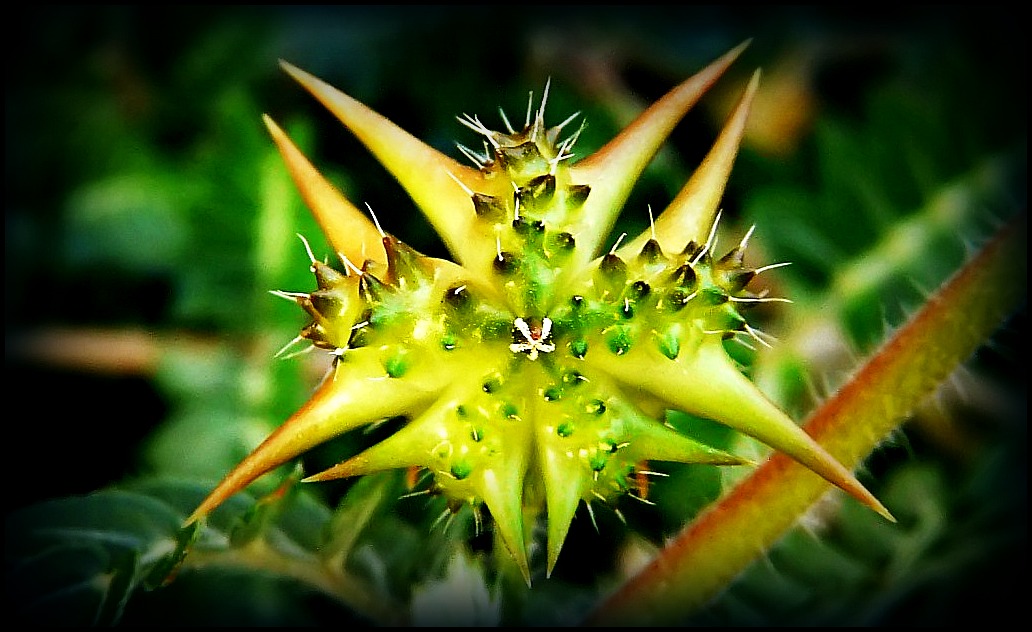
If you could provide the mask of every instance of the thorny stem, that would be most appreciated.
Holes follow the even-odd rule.
[[[1023,212],[1005,227],[875,354],[842,389],[811,415],[805,429],[846,467],[854,467],[962,362],[968,358],[1026,298],[1027,262],[1027,220]],[[748,478],[700,516],[679,535],[644,570],[607,599],[585,621],[590,625],[677,624],[702,608],[791,527],[805,511],[830,489],[826,482],[782,454],[775,454]]]

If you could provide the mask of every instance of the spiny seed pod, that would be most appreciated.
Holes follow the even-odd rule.
[[[306,481],[322,481],[398,468],[424,468],[431,473],[431,491],[447,496],[450,507],[489,511],[498,535],[529,581],[526,515],[547,515],[547,570],[551,573],[579,504],[610,503],[620,495],[637,493],[650,460],[735,466],[748,461],[683,436],[653,414],[670,408],[714,419],[782,451],[889,518],[887,511],[854,477],[746,379],[725,351],[724,339],[741,333],[763,341],[738,310],[751,303],[778,300],[753,294],[745,288],[759,271],[743,267],[748,235],[721,257],[716,254],[718,208],[758,82],[757,73],[704,161],[680,193],[645,233],[598,255],[631,186],[676,123],[742,51],[743,44],[661,98],[620,135],[592,156],[573,163],[573,147],[579,132],[560,138],[573,116],[551,129],[543,121],[547,92],[520,130],[493,131],[472,115],[458,119],[486,140],[484,155],[460,147],[475,165],[468,168],[432,149],[366,107],[314,77],[284,62],[283,68],[335,114],[399,181],[442,237],[457,263],[425,257],[384,232],[327,183],[272,120],[265,120],[298,187],[347,269],[340,273],[309,255],[318,288],[310,294],[277,293],[298,303],[313,319],[300,336],[336,355],[333,372],[313,397],[225,478],[191,516],[196,521],[264,473],[345,431],[399,415],[409,420],[394,435]]]

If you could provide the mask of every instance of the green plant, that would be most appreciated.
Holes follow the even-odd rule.
[[[604,193],[608,179],[597,179],[603,160],[579,162],[567,170],[563,155],[573,147],[547,135],[540,112],[528,107],[529,132],[535,136],[534,150],[511,162],[498,158],[493,181],[437,156],[426,164],[444,166],[454,179],[443,175],[423,189],[428,171],[407,172],[400,162],[427,150],[381,122],[354,122],[369,113],[350,103],[342,113],[387,165],[401,171],[399,178],[416,200],[430,208],[429,217],[472,274],[440,261],[423,258],[386,234],[333,194],[277,126],[269,123],[273,136],[330,239],[324,248],[313,235],[308,257],[319,286],[315,293],[280,293],[304,308],[314,320],[301,335],[332,353],[335,374],[363,368],[386,384],[403,384],[419,372],[425,357],[446,358],[472,348],[462,361],[463,368],[485,365],[481,373],[497,370],[512,382],[540,381],[529,395],[476,378],[471,392],[462,391],[446,412],[461,416],[460,407],[490,410],[495,392],[522,403],[540,397],[548,406],[569,407],[601,400],[623,425],[595,427],[581,415],[570,434],[555,424],[556,439],[530,441],[505,438],[505,452],[517,454],[501,472],[508,474],[508,487],[487,487],[480,472],[492,469],[483,463],[465,463],[436,454],[418,430],[428,422],[388,420],[368,433],[352,432],[305,456],[306,471],[320,471],[350,457],[338,471],[355,475],[369,469],[432,465],[444,472],[435,478],[444,495],[395,501],[396,497],[426,490],[427,481],[408,481],[399,473],[373,474],[335,488],[330,484],[297,486],[298,472],[282,469],[277,480],[259,480],[252,489],[255,495],[234,494],[265,471],[288,461],[302,451],[355,423],[407,412],[397,408],[398,398],[408,396],[408,388],[393,388],[387,396],[368,400],[365,417],[332,418],[333,425],[318,437],[296,440],[295,429],[314,420],[317,426],[326,420],[317,414],[320,396],[274,436],[286,439],[286,448],[269,456],[268,442],[205,502],[201,502],[211,486],[195,479],[184,483],[153,477],[94,495],[39,505],[14,516],[8,523],[8,551],[30,552],[8,571],[8,592],[31,597],[27,603],[40,605],[34,595],[68,594],[81,596],[84,610],[99,621],[118,620],[127,609],[131,621],[136,599],[153,600],[220,583],[221,571],[247,584],[237,617],[260,619],[270,600],[303,601],[310,591],[330,595],[345,605],[345,614],[382,622],[408,621],[521,622],[576,622],[594,610],[595,621],[668,622],[695,615],[735,621],[749,620],[749,582],[766,584],[757,620],[798,617],[800,610],[818,619],[834,617],[835,600],[823,594],[826,612],[799,606],[809,595],[791,586],[811,563],[817,568],[845,567],[842,575],[864,586],[869,566],[810,545],[792,536],[772,552],[792,562],[772,579],[762,576],[763,564],[751,566],[716,607],[701,606],[772,545],[828,488],[827,484],[776,456],[752,475],[745,467],[715,468],[710,465],[667,466],[650,463],[647,470],[669,475],[647,487],[633,474],[642,459],[736,462],[732,455],[745,454],[757,463],[767,457],[766,447],[706,419],[652,405],[629,389],[607,384],[614,371],[623,381],[644,387],[640,365],[628,371],[613,367],[635,363],[635,353],[644,346],[652,355],[648,370],[662,361],[688,363],[699,357],[692,343],[723,351],[720,330],[750,331],[730,300],[701,308],[699,287],[689,287],[688,272],[692,270],[702,290],[747,300],[756,296],[744,294],[742,251],[732,250],[732,256],[715,262],[707,257],[715,234],[710,229],[755,87],[755,82],[711,155],[688,186],[694,197],[678,197],[669,213],[639,227],[641,238],[613,246],[609,256],[591,264],[591,250],[608,251],[602,241],[619,205]],[[757,427],[747,428],[770,444],[826,473],[876,508],[882,508],[838,463],[851,469],[894,429],[924,394],[931,392],[1024,298],[1024,224],[1015,220],[1008,236],[995,240],[921,310],[873,356],[874,360],[837,389],[840,394],[815,408],[812,431],[829,451],[817,450],[761,396],[723,358],[715,366],[739,387],[751,389],[737,394],[761,409]],[[800,388],[815,360],[800,341],[813,340],[816,332],[835,331],[873,349],[882,336],[880,320],[871,324],[870,295],[899,292],[894,275],[920,279],[924,272],[914,264],[941,244],[955,242],[959,226],[970,236],[986,214],[973,208],[1003,206],[1002,216],[1014,212],[1005,200],[1012,158],[1008,155],[974,170],[970,178],[951,179],[949,187],[934,183],[934,195],[915,197],[931,201],[909,216],[896,218],[865,246],[855,248],[846,263],[833,267],[814,265],[810,252],[783,252],[808,241],[797,239],[807,220],[790,218],[769,236],[758,217],[756,239],[793,262],[793,267],[769,272],[768,278],[801,268],[786,294],[797,302],[757,317],[802,314],[798,322],[791,321],[779,343],[760,353],[732,344],[726,346],[783,409],[798,411],[814,407]],[[595,604],[598,593],[608,592],[624,581],[617,572],[586,591],[577,589],[569,574],[576,564],[592,558],[608,558],[614,550],[632,551],[644,543],[633,532],[649,533],[650,508],[634,500],[621,499],[612,493],[629,491],[666,509],[665,519],[676,522],[660,530],[666,532],[682,523],[690,524],[684,535],[659,555],[674,575],[648,569],[603,605]],[[935,482],[919,471],[909,475],[910,485],[895,494],[890,486],[879,495],[901,520],[900,531],[886,532],[887,524],[873,513],[856,513],[849,502],[842,504],[841,518],[828,521],[839,529],[881,534],[886,546],[931,538],[937,506],[929,506],[915,518],[916,505],[899,497]],[[303,280],[275,272],[297,266],[283,236],[292,231],[271,211],[260,218],[257,260],[271,263],[270,271],[257,287],[300,287]],[[603,467],[593,467],[602,442],[583,444],[586,468],[576,460],[551,472],[544,468],[549,442],[575,438],[586,423],[607,445],[620,446]],[[517,404],[498,420],[485,420],[485,430],[442,415],[433,427],[459,444],[456,432],[468,433],[467,447],[478,444],[491,430],[506,431],[524,407]],[[702,409],[677,405],[735,425],[737,399],[697,391],[682,393],[672,389],[662,392],[668,402],[710,402]],[[572,552],[558,553],[585,536],[584,525],[596,522],[600,537],[621,533],[621,542],[593,543],[593,550],[565,562]],[[765,206],[804,206],[788,187],[764,189],[752,199],[755,214]],[[269,176],[263,191],[266,209],[273,209],[291,194],[280,177]],[[597,225],[586,224],[569,207],[601,198],[604,215]],[[262,361],[280,370],[300,361],[268,362],[277,346],[291,337],[282,330],[266,336]],[[908,577],[906,559],[920,559],[921,547],[904,549],[910,553],[888,555],[890,567],[900,578]],[[290,69],[311,91],[332,102],[349,102],[309,76]],[[825,130],[825,142],[847,156],[855,138],[833,128]],[[685,89],[694,101],[694,88],[707,86],[732,59],[730,54]],[[523,132],[497,135],[481,130],[506,156]],[[428,382],[440,379],[465,384],[452,363],[449,369],[422,373]],[[705,321],[698,334],[681,337],[664,335],[695,318]],[[586,512],[591,504],[582,505],[577,519],[578,502],[595,498],[597,493],[618,512]],[[340,251],[348,259],[335,270],[313,253]],[[525,174],[518,168],[544,152],[545,172]],[[465,240],[463,231],[491,233],[482,226],[497,229],[498,240]],[[679,292],[692,316],[689,320],[680,309],[663,310]],[[580,269],[591,279],[578,288],[575,281],[552,271],[570,269],[573,280]],[[584,296],[588,313],[578,313],[562,299]],[[934,258],[942,268],[960,267],[967,257]],[[534,532],[542,507],[547,507],[547,534]],[[347,385],[329,381],[320,393],[347,393]],[[843,207],[855,206],[841,186],[833,195]],[[150,593],[139,588],[157,588],[177,567],[179,575],[170,585]],[[631,170],[618,169],[622,189],[637,175]],[[642,411],[679,429],[675,434],[656,422],[647,423]],[[207,520],[180,530],[183,520],[191,513]],[[521,252],[520,267],[510,272],[508,252]],[[282,168],[270,159],[261,165],[262,173],[275,174]],[[525,415],[526,428],[541,429],[540,416]],[[431,323],[423,325],[409,315],[439,314]],[[209,474],[217,477],[229,459],[219,458]],[[613,461],[641,446],[641,451],[614,468]],[[483,213],[465,215],[470,225],[454,209],[471,207]],[[517,197],[509,197],[508,177],[517,179]],[[947,275],[939,268],[928,275],[936,284]],[[65,590],[63,586],[102,587],[101,591]],[[718,533],[718,540],[696,545],[706,533]],[[849,536],[825,531],[824,543]],[[770,603],[785,594],[792,594],[795,603]],[[624,151],[602,150],[596,156],[624,156]],[[698,244],[675,257],[687,241],[694,238]],[[670,217],[694,220],[686,230]],[[726,490],[731,490],[711,510],[703,510]],[[336,217],[323,212],[333,206],[345,211]],[[447,518],[447,525],[430,526],[439,515]],[[226,310],[227,322],[235,321],[238,311]],[[653,150],[664,134],[660,133],[647,144]],[[472,512],[485,500],[489,513]],[[437,397],[437,386],[429,385],[427,398]],[[546,543],[546,556],[534,552],[541,542]],[[698,445],[687,443],[686,435],[704,440]],[[338,503],[326,488],[341,490]],[[574,235],[572,252],[563,251],[570,241],[568,233]],[[52,573],[57,566],[68,570],[66,576]],[[877,192],[866,188],[861,193],[875,199]],[[700,193],[706,203],[690,207]],[[513,292],[504,281],[518,278]],[[478,352],[478,346],[490,347],[491,355]],[[383,130],[393,134],[380,146]],[[912,383],[903,378],[909,374],[922,378]],[[578,525],[582,528],[572,537],[567,530]],[[577,369],[600,357],[589,370]],[[273,408],[286,409],[290,402],[278,402]],[[589,397],[577,393],[585,387],[592,389]],[[622,262],[633,273],[625,280]],[[527,486],[520,478],[529,467]],[[535,454],[519,453],[537,445]],[[415,335],[421,327],[433,335]],[[420,461],[429,452],[435,462]],[[591,184],[591,191],[571,185]],[[734,229],[720,229],[720,239]],[[552,323],[552,331],[546,331],[545,317]],[[586,354],[579,345],[582,339],[588,344]],[[612,519],[619,514],[629,525]],[[513,170],[502,174],[498,164]],[[958,313],[965,326],[956,327]],[[196,603],[202,598],[195,592],[191,598]],[[672,592],[656,584],[676,587]],[[487,164],[487,155],[475,159]],[[570,417],[575,408],[563,408]],[[658,248],[648,240],[655,236]]]

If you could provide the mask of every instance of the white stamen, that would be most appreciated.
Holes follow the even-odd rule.
[[[748,242],[752,235],[757,225],[753,224],[747,232],[740,242],[739,247],[741,250],[745,250]]]
[[[549,167],[549,175],[554,176],[559,163],[565,160],[572,158],[575,154],[571,153],[567,153],[568,145],[566,141],[560,145],[556,156],[548,161]],[[567,139],[569,142],[571,139]]]
[[[549,94],[551,77],[546,80],[546,83],[541,101],[540,106],[537,113],[537,119],[543,124],[544,113]]]
[[[651,237],[654,242],[656,239],[655,225],[653,213],[652,209],[650,204],[647,204],[647,209],[649,217]]]
[[[550,169],[550,174],[554,175],[558,164],[562,161],[573,158],[575,154],[570,150],[577,140],[584,129],[586,124],[583,120],[577,132],[566,139],[559,144],[557,155],[549,161]],[[573,118],[572,117],[558,127],[560,128]],[[576,113],[575,116],[580,113]]]
[[[305,237],[299,233],[296,234],[302,242],[313,266],[316,262],[316,258],[315,258],[309,243]]]
[[[450,172],[446,172],[449,177],[459,185],[468,196],[472,197],[476,193],[467,186],[456,176]]]
[[[383,231],[373,210],[367,201],[365,204],[368,210],[376,228],[382,238],[387,236],[384,231]]]
[[[445,509],[434,521],[430,526],[429,531],[434,531],[442,521],[454,515],[450,509]],[[447,532],[447,523],[442,530],[442,532]],[[450,520],[448,522],[450,525]]]
[[[299,335],[294,338],[283,346],[274,356],[274,358],[278,358],[282,356],[289,348],[303,340],[303,337]]]
[[[571,122],[578,116],[582,113],[578,111],[572,114],[566,119],[562,122],[557,125],[554,129],[560,131],[567,125]],[[583,122],[582,125],[583,128]]]
[[[297,351],[281,357],[282,360],[288,360],[298,356],[312,352],[316,348],[313,344],[309,346],[304,348]]]
[[[483,168],[487,161],[487,157],[482,157],[460,143],[455,143],[456,147],[472,162],[479,168]]]
[[[499,113],[502,120],[509,134],[515,134],[515,131],[511,125],[510,122],[501,106],[499,106]]]
[[[522,317],[517,317],[514,321],[514,325],[527,340],[532,340],[532,336],[529,327],[525,321]]]
[[[540,353],[549,353],[555,350],[554,343],[547,342],[551,332],[552,322],[549,318],[543,318],[540,331],[535,334],[523,318],[518,317],[513,321],[514,326],[524,338],[525,342],[510,343],[510,351],[514,353],[528,352],[528,359],[535,361]]]
[[[566,139],[563,144],[564,148],[567,149],[575,144],[579,137],[586,127],[586,121],[582,120],[581,124],[576,132]]]
[[[690,263],[693,267],[704,255],[715,247],[716,241],[716,232],[722,214],[722,210],[718,210],[705,245]]]
[[[647,505],[655,506],[655,503],[644,498],[628,492],[628,496],[629,496]]]
[[[478,117],[469,115],[464,113],[461,117],[456,117],[459,122],[485,137],[496,150],[500,147],[494,137],[495,133],[488,128],[480,121]]]
[[[744,327],[749,335],[758,342],[768,348],[773,348],[770,344],[761,337],[761,335],[765,335],[769,337],[774,341],[777,341],[774,337],[750,326],[745,322]]]
[[[745,347],[751,351],[756,352],[757,348],[750,344],[741,338],[742,332],[736,331],[732,339],[736,342],[740,344]]]
[[[729,296],[729,300],[733,302],[750,303],[765,303],[774,302],[793,303],[790,299],[779,297],[743,297]]]
[[[610,255],[615,255],[615,253],[620,244],[627,234],[628,233],[624,232],[619,237],[609,252]]]
[[[585,501],[585,505],[587,509],[591,522],[596,531],[599,532],[599,530],[595,517],[593,509],[590,502]]]
[[[269,290],[269,293],[273,295],[296,303],[298,300],[309,297],[309,294],[301,292],[293,292],[277,290]]]
[[[781,262],[779,263],[771,264],[755,269],[753,273],[758,274],[773,269],[791,265],[792,262]]]
[[[347,256],[340,252],[336,253],[348,271],[359,275],[360,277],[364,272],[352,262],[350,260]]]

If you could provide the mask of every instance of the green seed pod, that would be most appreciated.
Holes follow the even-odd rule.
[[[629,129],[600,150],[574,163],[571,150],[578,134],[561,139],[563,124],[548,129],[544,121],[546,96],[522,129],[505,133],[490,130],[474,116],[459,120],[485,140],[491,154],[467,168],[410,136],[353,99],[287,63],[285,69],[347,125],[409,193],[459,263],[425,257],[374,225],[321,178],[278,128],[266,119],[297,183],[332,244],[350,266],[344,274],[311,259],[318,289],[311,294],[278,293],[300,305],[313,318],[301,337],[336,354],[338,362],[311,400],[224,479],[190,518],[198,520],[263,473],[340,434],[390,417],[403,416],[409,421],[389,437],[305,481],[314,482],[398,468],[420,468],[430,473],[429,491],[444,496],[453,512],[465,505],[491,513],[497,535],[529,582],[530,519],[546,520],[547,571],[551,573],[579,504],[606,503],[639,489],[640,464],[652,460],[739,466],[748,460],[706,446],[664,424],[657,412],[672,409],[714,419],[780,450],[884,514],[880,503],[742,374],[723,346],[723,337],[748,328],[736,307],[754,297],[744,289],[755,274],[743,267],[745,242],[715,262],[710,251],[717,228],[717,208],[757,85],[755,77],[697,176],[706,186],[687,188],[642,234],[596,258],[642,166],[656,152],[672,125],[741,52],[739,47],[703,70],[706,81],[686,81],[648,110]]]

